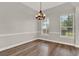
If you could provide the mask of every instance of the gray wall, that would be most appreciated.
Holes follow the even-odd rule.
[[[35,11],[28,7],[20,3],[13,3],[9,2],[11,3],[0,3],[0,50],[2,48],[9,47],[10,46],[18,43],[18,44],[22,42],[28,41],[34,38],[36,34],[37,29],[36,28],[36,23],[37,25],[35,18],[34,20],[34,15]]]
[[[64,3],[66,4],[60,5],[59,6],[49,9],[48,8],[45,12],[46,16],[49,18],[50,22],[50,26],[49,30],[50,34],[49,32],[48,36],[44,35],[40,35],[39,37],[44,38],[51,41],[55,41],[63,43],[72,44],[73,46],[74,42],[74,38],[65,37],[61,37],[60,34],[60,16],[64,15],[68,15],[70,13],[74,13],[75,9],[73,5],[69,3]]]

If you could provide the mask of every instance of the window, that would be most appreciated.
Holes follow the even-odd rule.
[[[66,15],[60,16],[60,28],[61,36],[73,37],[74,31],[74,30],[73,26],[74,28],[73,23],[73,16],[75,15],[72,14],[68,14],[70,15]]]
[[[46,20],[42,20],[41,25],[42,34],[48,34],[49,30],[49,19],[44,19]]]

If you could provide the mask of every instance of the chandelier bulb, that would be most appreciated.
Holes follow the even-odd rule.
[[[40,10],[35,16],[37,20],[44,20],[45,18],[45,14],[42,12],[41,7],[41,1],[40,3]]]

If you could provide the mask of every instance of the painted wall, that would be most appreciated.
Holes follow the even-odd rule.
[[[31,40],[35,37],[37,29],[36,28],[36,24],[37,24],[35,19],[34,18],[34,13],[35,11],[28,7],[20,3],[0,3],[0,49],[3,48],[13,45],[18,43],[19,44],[21,42],[25,42]]]
[[[49,34],[47,35],[40,35],[38,36],[46,39],[47,39],[51,41],[57,41],[55,42],[65,43],[69,44],[74,45],[74,38],[65,37],[61,37],[60,34],[60,16],[69,14],[70,13],[74,13],[75,9],[73,5],[69,3],[65,3],[67,4],[60,5],[54,8],[49,9],[45,11],[46,14],[50,21]]]

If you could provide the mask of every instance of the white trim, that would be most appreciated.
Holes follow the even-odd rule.
[[[69,43],[57,41],[48,39],[44,38],[46,39],[42,38],[38,38],[36,39],[46,40],[44,41],[54,42],[67,45],[72,46],[79,48],[79,45],[69,44]]]
[[[7,46],[9,47],[1,48],[0,51],[1,51],[12,48],[17,46],[20,45],[30,42],[36,40],[40,40],[38,39],[43,40],[52,42],[61,43],[59,44],[64,44],[72,46],[79,48],[79,45],[70,44],[65,42],[61,42],[53,40],[46,39],[42,38],[34,38],[34,39],[27,41],[21,42],[13,45]]]
[[[47,36],[45,35],[49,36],[49,34],[58,34],[60,38],[63,38],[74,39],[74,37],[62,36],[60,36],[60,32],[50,32],[47,34],[40,34],[44,36],[44,35]]]
[[[0,52],[1,51],[12,48],[23,44],[36,40],[37,39],[33,39],[31,40],[22,42],[11,45],[3,48],[0,48]]]
[[[21,45],[27,43],[31,41],[38,40],[39,39],[47,41],[54,42],[62,44],[64,44],[72,46],[79,48],[79,45],[69,44],[69,43],[57,41],[44,38],[33,38],[33,39],[26,41],[14,44],[3,48],[0,48],[0,52],[1,51],[15,47],[19,45]],[[0,35],[0,37],[10,36],[15,35],[27,34],[31,34],[34,33],[32,34],[36,33],[40,33],[38,32],[25,32],[23,33],[18,33],[10,34],[6,34]],[[58,32],[51,32],[49,33],[60,34],[59,32]]]
[[[60,34],[60,32],[48,32],[51,33],[56,34]]]
[[[3,48],[0,48],[0,52],[1,51],[8,49],[15,47],[19,45],[21,45],[25,43],[29,43],[28,42],[36,40],[37,39],[32,39],[30,40],[21,42],[11,45],[8,46]],[[12,36],[16,35],[29,34],[33,34],[38,32],[21,32],[23,33],[18,33],[6,34],[0,34],[0,37]]]
[[[38,32],[21,32],[23,33],[18,33],[6,34],[0,34],[0,37],[11,36],[17,35],[28,34],[33,34]]]

